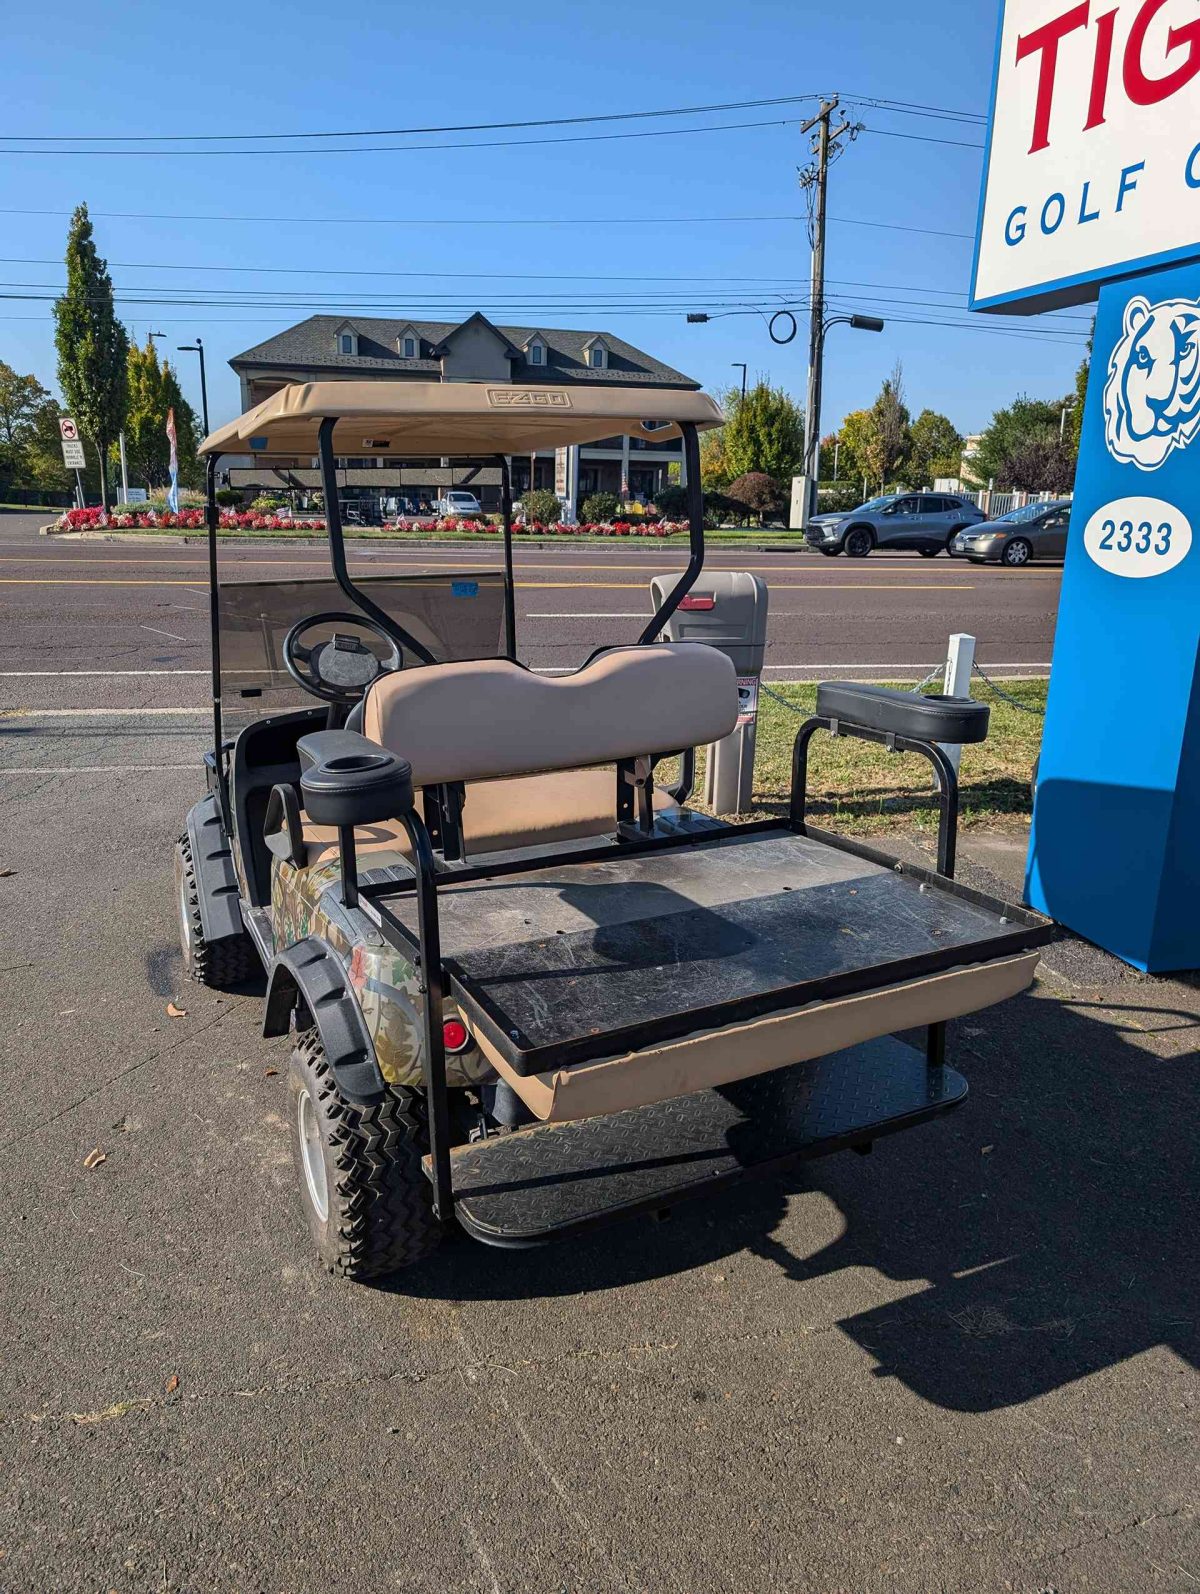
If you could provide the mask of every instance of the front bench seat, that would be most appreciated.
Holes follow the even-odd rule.
[[[719,740],[735,729],[738,712],[736,673],[728,655],[702,644],[652,644],[611,650],[567,677],[541,677],[507,659],[460,661],[379,676],[364,695],[362,734],[410,762],[415,788],[462,781],[467,787],[462,823],[468,854],[614,833],[617,807],[616,762],[686,749]],[[365,853],[407,849],[401,826],[388,824],[362,828],[360,846]],[[336,831],[304,823],[309,862],[327,862],[336,851]],[[655,792],[656,811],[677,810],[668,794]]]

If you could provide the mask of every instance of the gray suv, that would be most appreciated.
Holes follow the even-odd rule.
[[[849,512],[819,514],[811,519],[805,535],[808,545],[831,557],[843,552],[852,557],[866,557],[874,548],[916,551],[929,558],[947,549],[958,532],[984,521],[987,517],[969,500],[957,496],[927,492],[891,494],[876,498]]]

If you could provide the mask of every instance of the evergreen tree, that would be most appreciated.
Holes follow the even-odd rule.
[[[737,405],[723,429],[724,464],[730,478],[737,478],[749,473],[763,473],[777,481],[788,481],[800,471],[803,459],[804,431],[803,409],[781,388],[773,388],[761,379]]]
[[[886,380],[869,413],[870,421],[863,447],[863,462],[870,476],[884,488],[890,477],[906,462],[911,446],[910,414],[905,403],[902,367],[898,362],[891,377]]]
[[[78,205],[69,228],[66,252],[67,284],[64,294],[54,305],[59,384],[72,416],[95,449],[99,465],[101,502],[106,511],[110,505],[107,461],[124,423],[127,398],[127,333],[115,316],[112,283],[106,262],[98,256],[86,204]]]

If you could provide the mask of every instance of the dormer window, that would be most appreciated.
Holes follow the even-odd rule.
[[[601,339],[597,338],[588,341],[584,348],[587,364],[591,369],[604,369],[607,365],[607,347]]]
[[[340,356],[356,356],[358,352],[357,345],[358,341],[357,336],[353,331],[342,329],[337,333],[337,351]]]
[[[548,364],[547,347],[540,335],[534,335],[525,346],[526,355],[528,363],[531,367],[543,368]]]
[[[409,359],[413,359],[417,357],[417,345],[416,338],[411,335],[407,335],[402,340],[402,357]]]

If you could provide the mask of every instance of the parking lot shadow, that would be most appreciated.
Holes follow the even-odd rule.
[[[681,1208],[669,1223],[634,1222],[561,1246],[531,1251],[493,1251],[456,1238],[429,1264],[383,1284],[398,1293],[464,1300],[556,1297],[616,1287],[695,1268],[746,1249],[774,1263],[796,1287],[796,1322],[813,1323],[823,1295],[822,1280],[845,1269],[875,1270],[890,1282],[879,1305],[835,1321],[876,1362],[875,1376],[896,1378],[934,1405],[968,1412],[1014,1406],[1162,1344],[1194,1365],[1200,1358],[1195,1282],[1200,1270],[1200,1225],[1196,1223],[1195,1043],[1164,1057],[1153,1050],[1154,1028],[1199,1033],[1197,1012],[1139,1007],[1126,1016],[1112,1006],[1026,996],[952,1028],[952,1059],[971,1080],[972,1098],[948,1118],[878,1144],[873,1157],[840,1156],[801,1166],[794,1174]],[[795,1243],[809,1192],[823,1192],[845,1219],[839,1239],[809,1255]]]

